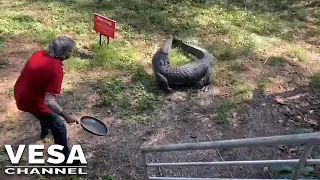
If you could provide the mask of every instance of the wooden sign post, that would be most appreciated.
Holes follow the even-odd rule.
[[[113,38],[114,39],[115,37],[116,21],[113,20],[103,16],[96,13],[94,13],[94,29],[96,32],[100,34],[100,39],[99,44],[101,47],[102,43],[102,35],[107,37],[107,44],[109,44],[109,38]]]

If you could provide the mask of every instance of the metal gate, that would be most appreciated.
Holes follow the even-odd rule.
[[[297,180],[306,164],[320,164],[320,159],[307,159],[312,151],[314,146],[320,143],[320,133],[318,132],[316,133],[299,134],[278,136],[262,137],[254,138],[238,139],[228,140],[214,141],[191,143],[174,144],[157,146],[145,146],[141,148],[142,158],[143,156],[144,172],[144,178],[147,180],[186,180],[190,179],[197,180],[232,180],[228,178],[193,178],[171,177],[150,177],[149,172],[149,167],[181,166],[205,166],[228,165],[270,165],[293,164],[297,165],[293,174],[291,180]],[[231,148],[252,147],[256,146],[264,147],[277,146],[280,145],[305,145],[304,151],[299,159],[273,160],[265,160],[243,161],[228,161],[206,162],[188,162],[166,163],[147,163],[147,154],[155,152],[163,152],[193,150],[199,150],[218,149]],[[238,178],[233,180],[239,180]]]

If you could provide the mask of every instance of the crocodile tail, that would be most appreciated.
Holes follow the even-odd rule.
[[[165,41],[160,49],[160,51],[166,54],[169,54],[171,50],[172,46],[172,44],[173,36],[169,36]]]
[[[183,49],[182,50],[191,54],[195,56],[200,59],[204,57],[207,51],[205,49],[198,47],[194,45],[188,44],[184,42],[180,39],[176,38],[173,38],[173,43],[174,45],[179,47]]]

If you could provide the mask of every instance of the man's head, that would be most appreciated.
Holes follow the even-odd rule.
[[[47,50],[47,54],[51,56],[52,57],[59,58],[63,60],[68,59],[69,59],[72,52],[75,47],[75,41],[65,36],[59,36],[50,44]]]

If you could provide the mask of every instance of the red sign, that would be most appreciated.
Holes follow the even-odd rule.
[[[100,33],[105,36],[112,37],[110,38],[115,38],[116,21],[110,19],[95,13],[94,14],[94,30],[99,33]]]

